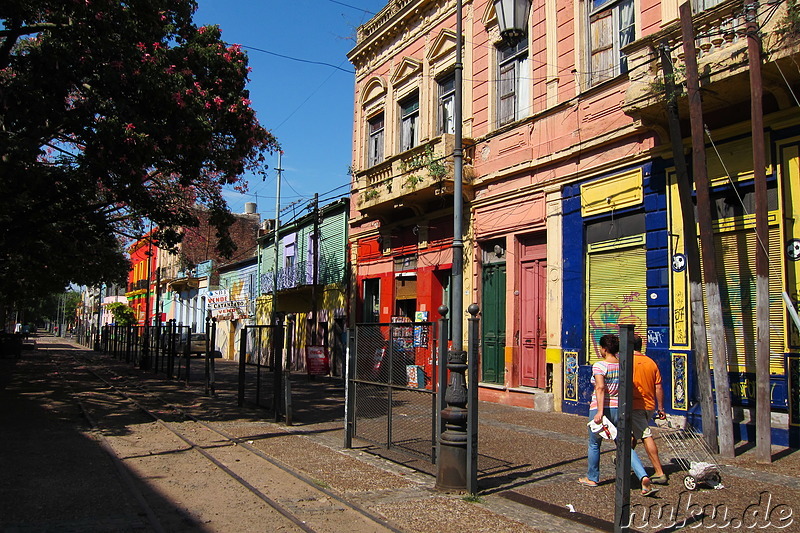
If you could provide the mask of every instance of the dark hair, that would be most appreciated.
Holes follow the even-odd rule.
[[[633,347],[634,351],[639,351],[639,353],[642,349],[643,342],[642,338],[638,335],[634,333],[633,340]]]
[[[619,353],[619,336],[611,334],[606,334],[601,337],[599,341],[600,346],[606,349],[610,354],[615,355]]]

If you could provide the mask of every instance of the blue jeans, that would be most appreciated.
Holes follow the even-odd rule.
[[[600,470],[600,453],[601,443],[604,439],[598,434],[593,433],[587,427],[588,435],[588,466],[587,477],[590,481],[599,482]],[[636,476],[640,480],[647,475],[645,470],[635,450],[631,448],[631,466]],[[618,425],[618,408],[605,408],[603,413],[615,426]],[[589,420],[592,420],[597,412],[596,408],[589,411]]]

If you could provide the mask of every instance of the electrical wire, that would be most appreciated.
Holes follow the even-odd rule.
[[[328,0],[332,3],[334,3],[339,5],[357,10],[370,15],[375,15],[375,13],[374,13],[363,8],[362,8],[348,4],[335,0]]]
[[[322,66],[324,66],[350,74],[355,74],[355,71],[346,69],[336,65],[322,61],[310,60],[287,55],[267,50],[262,48],[256,47],[250,45],[240,44],[242,48],[259,52],[297,62]],[[231,43],[223,43],[227,45],[231,47]]]

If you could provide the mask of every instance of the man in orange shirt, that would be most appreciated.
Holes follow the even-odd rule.
[[[649,477],[652,482],[658,484],[667,484],[668,479],[659,460],[658,451],[649,426],[649,421],[656,412],[659,419],[667,418],[664,411],[664,396],[660,372],[655,362],[641,352],[643,342],[640,336],[634,334],[633,385],[634,383],[633,398],[632,425],[633,431],[633,446],[641,438],[647,454],[655,470],[654,475]]]

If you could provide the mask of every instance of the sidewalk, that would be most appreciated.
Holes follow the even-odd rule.
[[[524,409],[482,402],[480,406],[479,443],[480,503],[464,502],[459,495],[443,495],[434,490],[435,466],[394,454],[391,461],[373,454],[368,443],[356,442],[351,450],[343,449],[343,382],[323,377],[309,383],[304,376],[293,376],[293,426],[276,425],[266,420],[253,421],[251,410],[236,420],[236,362],[216,359],[218,398],[202,397],[202,364],[193,363],[193,385],[185,391],[199,410],[250,435],[280,432],[309,444],[277,447],[271,439],[261,442],[279,460],[327,484],[334,491],[385,517],[404,531],[582,531],[613,530],[614,488],[611,446],[603,447],[600,488],[578,486],[577,479],[586,472],[586,419],[559,413],[539,413]],[[138,531],[147,529],[119,469],[87,434],[78,409],[58,385],[51,360],[65,354],[83,350],[94,358],[99,356],[65,338],[39,337],[39,350],[23,352],[21,360],[0,359],[0,459],[4,479],[0,489],[0,531]],[[682,485],[683,474],[670,460],[669,446],[659,440],[661,459],[672,479],[654,498],[644,498],[633,489],[630,500],[639,531],[662,531],[681,523],[720,530],[723,506],[732,529],[737,518],[744,529],[752,519],[754,525],[789,525],[781,530],[800,532],[800,452],[775,447],[772,465],[756,465],[751,448],[742,446],[736,459],[722,469],[724,489],[689,492]],[[168,383],[152,374],[129,369],[148,384],[183,389],[179,382]],[[108,364],[126,366],[107,357]],[[652,509],[667,513],[657,518]]]

